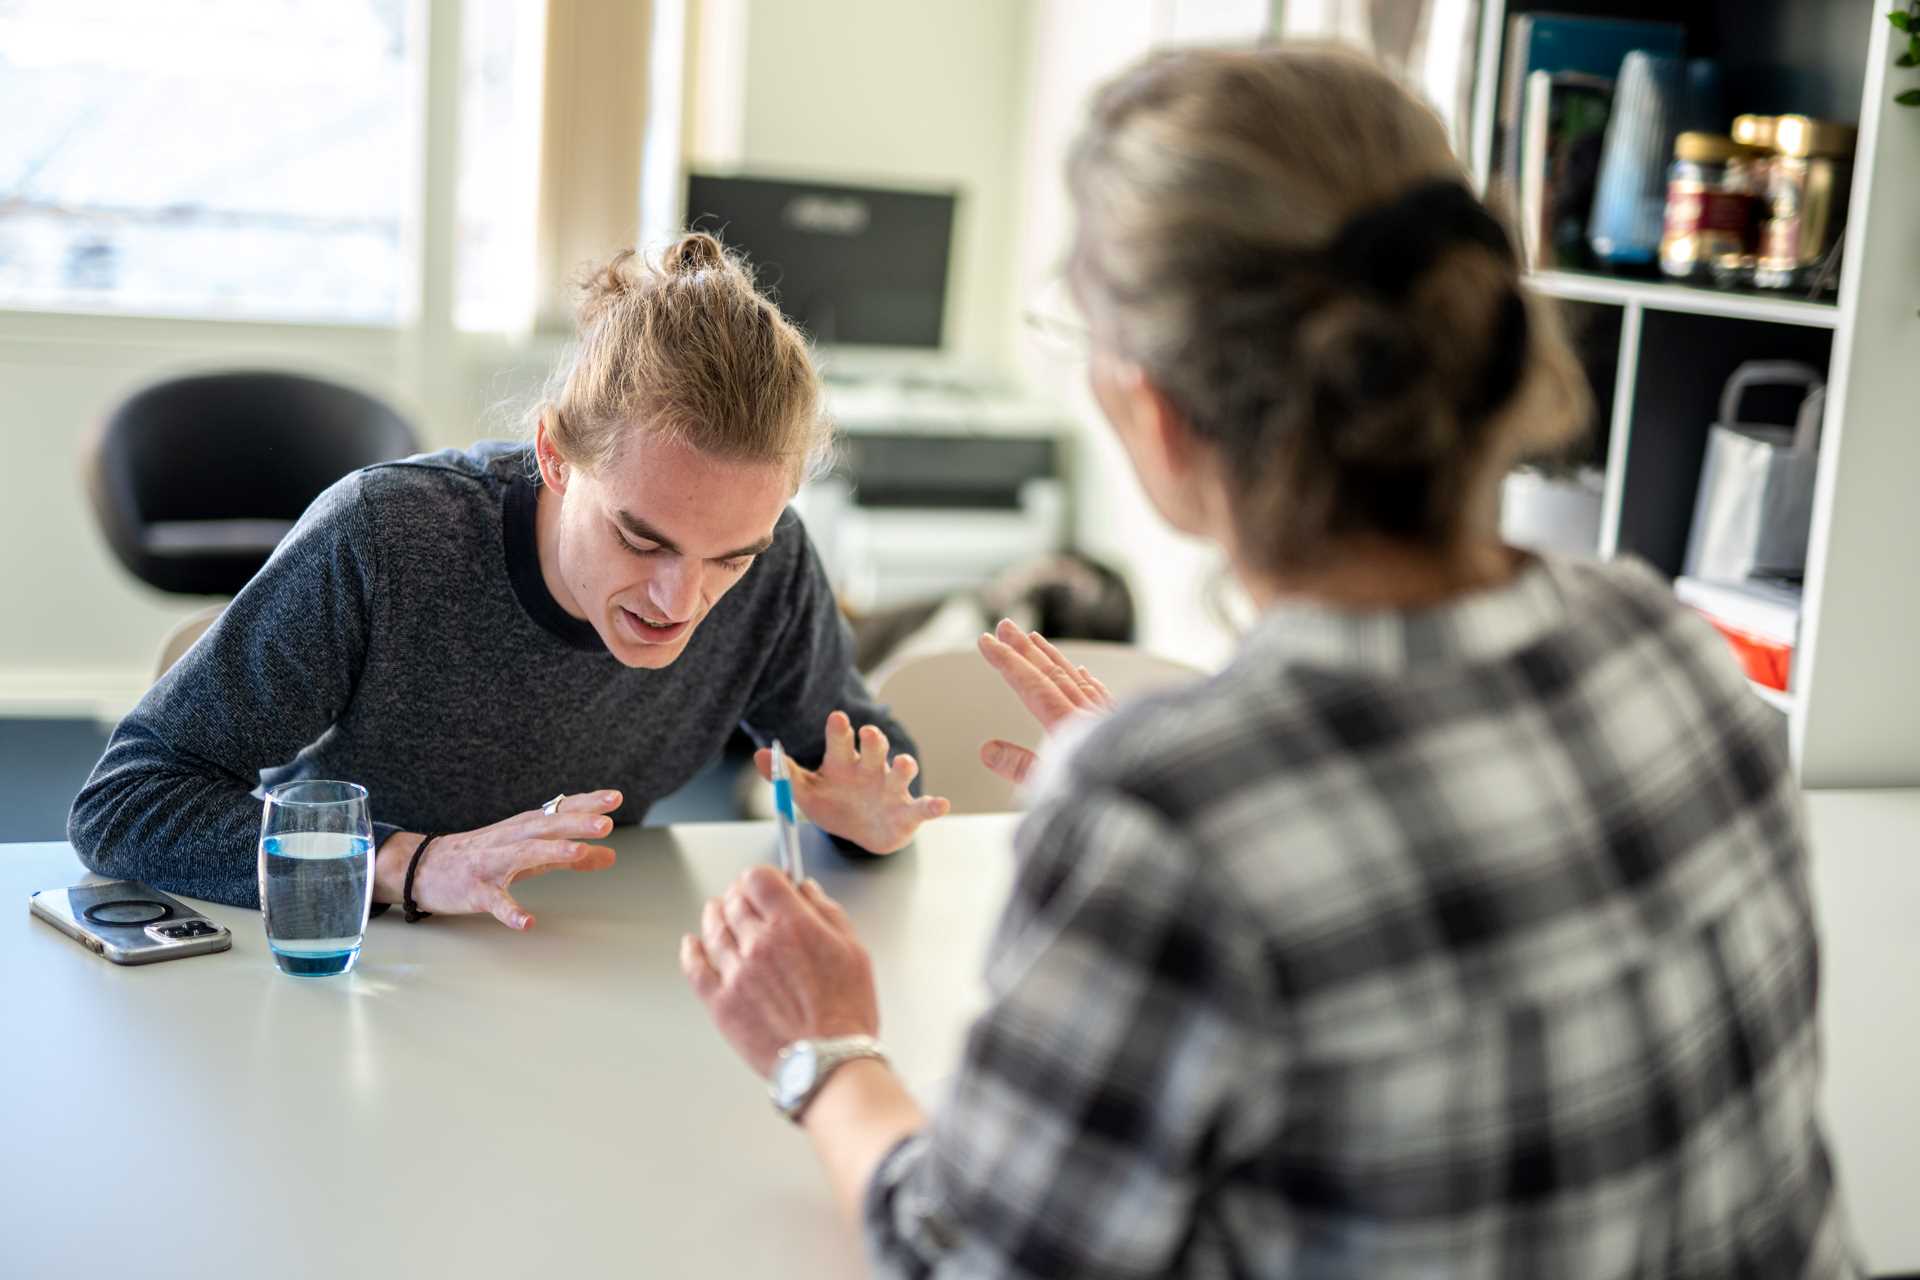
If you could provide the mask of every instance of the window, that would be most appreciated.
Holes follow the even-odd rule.
[[[537,220],[540,190],[540,134],[546,7],[532,0],[466,0],[462,15],[462,51],[454,314],[460,329],[513,330],[530,323],[535,308]]]
[[[649,79],[649,19],[682,12],[666,0],[291,0],[0,0],[0,253],[0,308],[379,325],[454,324],[463,330],[524,331],[539,314],[566,320],[572,276],[635,239]],[[681,28],[670,23],[673,45],[653,72],[655,89],[678,100]],[[655,162],[655,181],[677,189],[677,136]],[[433,19],[458,53],[428,41]],[[457,135],[457,156],[429,153]],[[417,312],[450,304],[451,316]]]
[[[417,200],[417,0],[0,0],[0,224],[0,306],[284,320],[392,323],[401,319],[415,279],[406,227]]]

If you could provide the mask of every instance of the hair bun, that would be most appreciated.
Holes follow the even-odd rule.
[[[664,269],[675,274],[691,274],[704,270],[722,267],[727,261],[726,251],[719,241],[709,233],[696,231],[684,234],[668,247],[662,258]]]
[[[1299,355],[1308,380],[1311,426],[1329,455],[1368,468],[1405,466],[1433,462],[1459,445],[1458,416],[1443,409],[1430,392],[1432,353],[1413,322],[1400,311],[1359,295],[1339,294],[1325,302],[1304,319],[1299,330]]]
[[[619,252],[603,265],[591,271],[581,283],[582,297],[578,309],[578,319],[582,328],[590,325],[621,300],[636,291],[639,283],[628,270],[628,265],[636,256],[635,250],[627,249]]]

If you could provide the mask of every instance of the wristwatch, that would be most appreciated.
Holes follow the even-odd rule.
[[[845,1037],[798,1040],[782,1048],[772,1068],[769,1091],[774,1107],[797,1124],[807,1107],[834,1070],[848,1062],[865,1058],[887,1061],[887,1053],[875,1038],[863,1035]]]

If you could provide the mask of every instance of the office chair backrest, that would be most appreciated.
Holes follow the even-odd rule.
[[[948,797],[956,813],[1002,812],[1021,808],[1017,789],[985,768],[978,757],[981,744],[996,737],[1034,749],[1042,743],[1042,731],[1014,694],[974,648],[969,647],[912,655],[874,675],[876,699],[889,706],[895,719],[914,735],[927,792]],[[1063,641],[1057,646],[1070,661],[1093,670],[1120,700],[1203,678],[1201,670],[1126,645],[1091,641]]]
[[[213,605],[192,614],[178,622],[164,639],[154,675],[155,682],[165,675],[168,671],[219,618],[224,610],[225,605]]]
[[[415,452],[415,436],[407,421],[381,400],[352,388],[304,375],[259,371],[189,376],[159,383],[134,394],[108,417],[92,459],[88,489],[109,544],[129,571],[160,590],[193,594],[234,594],[252,576],[299,515],[327,486],[355,469]]]

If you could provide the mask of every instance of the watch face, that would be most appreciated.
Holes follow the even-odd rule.
[[[801,1041],[795,1043],[776,1064],[773,1083],[776,1099],[783,1108],[791,1108],[803,1100],[812,1086],[817,1072],[818,1060],[817,1050],[811,1041]]]

